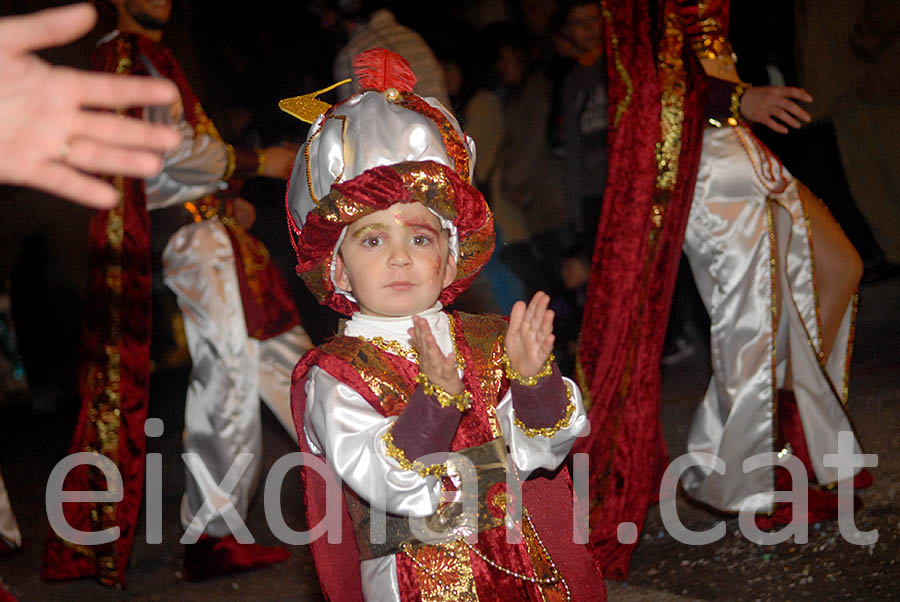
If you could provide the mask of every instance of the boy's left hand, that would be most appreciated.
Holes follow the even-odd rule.
[[[538,374],[552,352],[555,337],[552,333],[554,312],[548,309],[550,298],[546,293],[539,291],[533,297],[527,307],[523,301],[516,302],[511,311],[508,330],[505,339],[506,352],[511,366],[524,378],[530,378]]]

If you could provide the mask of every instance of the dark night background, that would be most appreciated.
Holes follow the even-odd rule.
[[[46,525],[42,502],[47,473],[68,448],[78,407],[76,372],[81,309],[87,272],[87,227],[90,210],[29,190],[0,186],[0,293],[10,293],[20,315],[16,325],[31,384],[31,397],[0,397],[0,463],[17,517],[28,542],[24,554],[0,561],[0,579],[22,600],[210,600],[319,600],[313,565],[305,548],[295,549],[289,562],[271,569],[196,585],[182,579],[177,510],[183,479],[179,454],[186,366],[161,366],[153,375],[150,415],[165,419],[165,436],[148,442],[148,451],[164,453],[164,542],[161,546],[140,545],[143,535],[140,527],[125,591],[108,590],[89,580],[71,584],[47,585],[37,577]],[[853,367],[852,414],[867,452],[881,454],[875,487],[865,492],[860,528],[880,528],[878,548],[863,549],[840,542],[836,524],[816,529],[806,546],[786,544],[764,548],[730,536],[718,545],[687,549],[664,536],[657,509],[651,510],[627,585],[610,585],[610,600],[686,601],[699,599],[760,600],[813,599],[900,600],[900,532],[900,462],[893,458],[900,447],[900,380],[895,372],[900,362],[900,288],[896,279],[863,288]],[[226,141],[239,145],[301,144],[309,127],[277,109],[278,100],[331,85],[331,61],[344,40],[322,28],[307,2],[226,2],[174,0],[172,18],[162,39],[179,60],[201,102]],[[865,260],[878,257],[877,245],[853,206],[828,123],[782,136],[759,133],[795,174],[825,200]],[[737,0],[732,3],[732,38],[743,80],[765,85],[768,65],[777,64],[788,85],[797,82],[792,54],[793,0]],[[243,194],[258,207],[253,233],[264,241],[291,284],[307,329],[317,342],[334,328],[335,316],[319,308],[293,273],[294,260],[284,220],[284,182],[259,178],[246,187]],[[472,51],[469,23],[480,13],[503,14],[503,0],[436,2],[397,0],[389,3],[399,21],[419,31],[439,56],[462,56]],[[709,378],[709,356],[703,352],[676,370],[664,370],[661,414],[671,458],[682,454],[689,417]],[[88,68],[92,44],[115,25],[107,15],[88,36],[68,46],[40,53],[53,63]],[[264,418],[266,465],[294,449],[294,444],[266,410]],[[289,526],[302,528],[302,511],[295,503],[299,478],[291,473],[282,489],[282,504]],[[66,2],[2,0],[0,16],[28,12]],[[247,522],[260,543],[277,544],[267,529],[259,498]],[[721,518],[678,504],[688,528],[703,529]],[[541,0],[508,1],[508,5],[537,5]],[[728,519],[729,535],[737,529],[736,519]],[[517,8],[504,10],[507,17],[518,17]]]

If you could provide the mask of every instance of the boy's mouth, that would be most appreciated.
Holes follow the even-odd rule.
[[[394,281],[385,286],[389,288],[396,290],[406,290],[414,286],[412,282],[406,281]]]

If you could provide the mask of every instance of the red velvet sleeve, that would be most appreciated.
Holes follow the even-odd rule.
[[[705,117],[708,119],[714,119],[720,123],[724,124],[731,115],[731,99],[737,84],[728,81],[713,77],[707,77],[707,92],[705,108]]]
[[[552,373],[533,386],[528,386],[512,381],[510,386],[515,414],[528,428],[544,428],[554,425],[563,417],[565,410],[569,403],[565,384],[557,366],[554,361]]]
[[[460,421],[462,414],[455,406],[441,407],[434,397],[425,394],[423,385],[419,384],[412,394],[406,407],[401,413],[391,430],[395,445],[402,450],[411,461],[430,453],[448,451]]]

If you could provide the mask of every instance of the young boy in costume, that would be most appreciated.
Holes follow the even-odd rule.
[[[518,302],[509,317],[444,312],[443,307],[468,285],[491,255],[494,238],[492,217],[481,194],[469,184],[474,165],[474,145],[440,103],[411,94],[415,77],[400,57],[380,49],[358,55],[356,63],[362,91],[317,117],[295,165],[288,193],[289,220],[298,257],[298,271],[319,301],[349,316],[339,335],[305,355],[294,371],[291,407],[303,450],[324,457],[343,484],[340,544],[319,536],[311,544],[325,597],[331,600],[604,600],[602,577],[585,547],[574,542],[572,481],[561,464],[586,424],[579,389],[561,376],[550,353],[554,339],[547,295],[538,292],[528,305]],[[306,467],[303,478],[309,528],[337,510],[327,497],[323,480]],[[308,96],[290,100],[287,110],[303,118],[304,108],[321,102]],[[523,478],[539,468],[541,473],[509,491],[507,470]],[[476,467],[478,484],[460,482],[466,460]],[[423,519],[431,538],[423,542],[409,518]],[[462,511],[460,500],[475,500],[478,516]],[[515,507],[522,507],[521,520],[513,521]],[[359,577],[347,570],[359,562]]]

